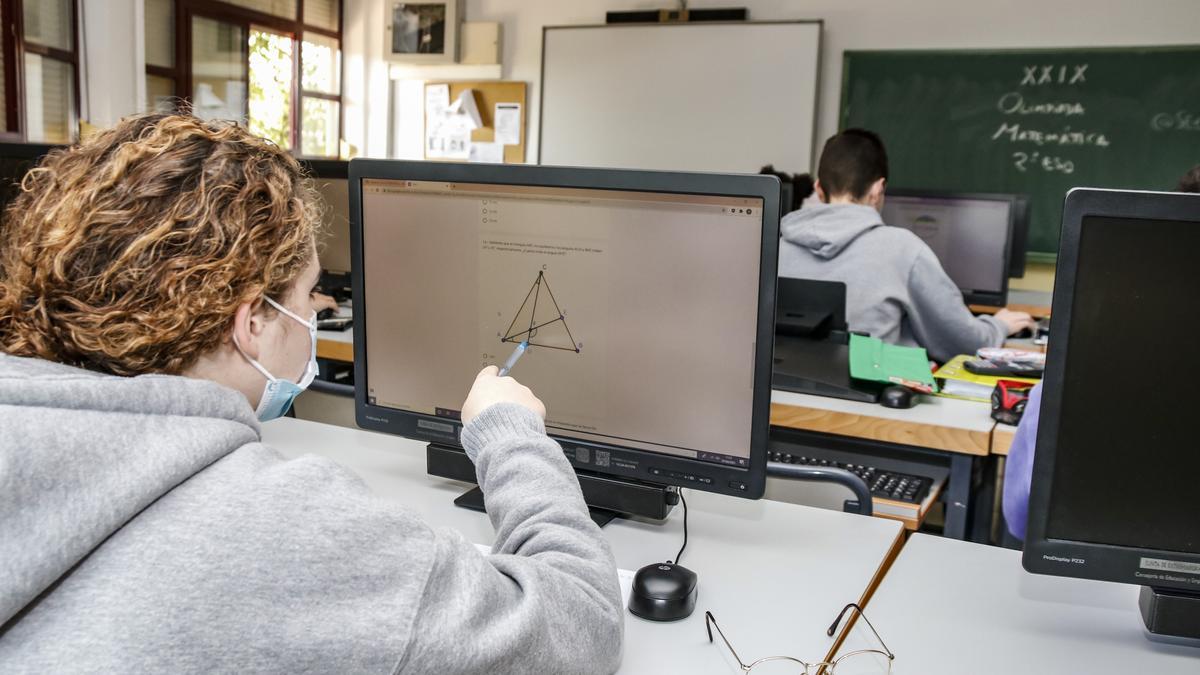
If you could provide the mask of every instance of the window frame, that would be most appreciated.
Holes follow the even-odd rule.
[[[343,47],[344,0],[338,0],[337,29],[331,30],[320,26],[304,24],[304,0],[296,0],[296,19],[289,19],[230,4],[221,0],[174,0],[175,65],[171,68],[146,64],[145,74],[173,79],[176,98],[190,104],[193,90],[191,24],[194,16],[239,25],[250,29],[256,26],[291,37],[293,46],[290,113],[292,122],[289,129],[290,153],[299,158],[336,159],[341,149],[332,156],[306,155],[302,153],[303,98],[313,98],[336,102],[338,109],[337,139],[343,138],[345,124],[343,102],[344,80],[344,64],[340,58],[337,94],[302,89],[303,38],[305,33],[320,35],[337,41],[339,55]]]
[[[73,108],[67,112],[73,115],[73,124],[69,125],[69,143],[77,142],[80,133],[81,107],[80,65],[79,55],[80,27],[79,0],[70,0],[68,6],[71,13],[71,51],[26,41],[24,33],[23,12],[23,0],[0,0],[0,29],[5,31],[3,44],[5,104],[3,123],[0,127],[0,142],[39,143],[49,143],[44,139],[33,141],[28,139],[25,99],[25,53],[37,54],[43,58],[69,64],[72,68],[72,78]]]

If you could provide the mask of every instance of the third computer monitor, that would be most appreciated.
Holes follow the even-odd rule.
[[[485,365],[503,363],[520,343],[529,347],[511,373],[547,404],[546,430],[560,441],[576,469],[618,477],[757,498],[763,490],[768,426],[776,275],[779,184],[775,177],[356,160],[351,162],[355,289],[357,410],[359,425],[443,444],[458,443],[460,406],[477,372]]]
[[[881,216],[885,224],[910,230],[928,244],[949,276],[960,289],[968,303],[1001,306],[1007,302],[1010,252],[1017,200],[1016,196],[1004,194],[976,194],[888,189]]]

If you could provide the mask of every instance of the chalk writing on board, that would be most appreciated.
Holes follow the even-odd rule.
[[[1003,95],[999,100],[997,106],[998,110],[1007,115],[1054,115],[1071,116],[1084,115],[1086,111],[1084,106],[1078,102],[1043,102],[1035,103],[1027,102],[1022,94],[1018,92],[1010,92]]]
[[[1157,132],[1174,130],[1181,131],[1191,131],[1200,132],[1200,112],[1178,111],[1174,113],[1157,113],[1151,120],[1151,128]]]
[[[1014,167],[1020,172],[1024,173],[1032,169],[1040,169],[1046,172],[1056,172],[1066,174],[1073,174],[1076,166],[1072,160],[1050,155],[1044,155],[1039,152],[1026,153],[1021,151],[1012,153]]]
[[[1108,147],[1110,143],[1104,133],[1092,131],[1077,131],[1068,126],[1059,131],[1046,131],[1039,129],[1022,128],[1021,124],[1011,124],[1004,122],[990,138],[994,141],[1005,138],[1014,143],[1029,143],[1039,146],[1047,145]]]
[[[1020,82],[1020,86],[1036,86],[1052,84],[1081,84],[1086,82],[1086,72],[1089,64],[1074,64],[1070,65],[1032,65],[1023,67],[1023,75]]]

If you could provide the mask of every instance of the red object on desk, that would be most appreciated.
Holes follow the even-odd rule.
[[[992,408],[991,417],[998,422],[1013,425],[1017,425],[1023,415],[1030,392],[1034,385],[1029,383],[1009,380],[999,380],[993,390],[991,400]]]

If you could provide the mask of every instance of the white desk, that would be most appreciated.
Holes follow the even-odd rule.
[[[1033,575],[1021,569],[1020,552],[918,534],[912,536],[866,608],[866,615],[896,656],[893,675],[987,675],[1084,673],[1091,675],[1146,673],[1157,675],[1195,675],[1200,672],[1200,649],[1166,645],[1146,640],[1137,606],[1138,587],[1092,581]],[[866,646],[868,633],[861,624],[853,628],[840,653]]]
[[[699,574],[697,611],[685,621],[668,624],[651,623],[626,613],[626,642],[622,673],[733,673],[718,646],[709,644],[704,630],[704,610],[712,611],[741,652],[760,655],[797,651],[812,659],[826,655],[835,644],[824,632],[844,603],[861,600],[901,541],[902,527],[896,522],[769,501],[751,501],[688,490],[689,542],[681,563]],[[284,418],[264,425],[264,441],[289,457],[310,453],[331,457],[357,472],[377,495],[404,503],[434,525],[457,528],[469,541],[492,544],[494,533],[485,515],[455,507],[451,502],[467,485],[426,476],[424,444],[396,437]],[[618,519],[604,528],[620,567],[635,570],[644,565],[674,557],[682,540],[682,511],[677,507],[665,524]]]

